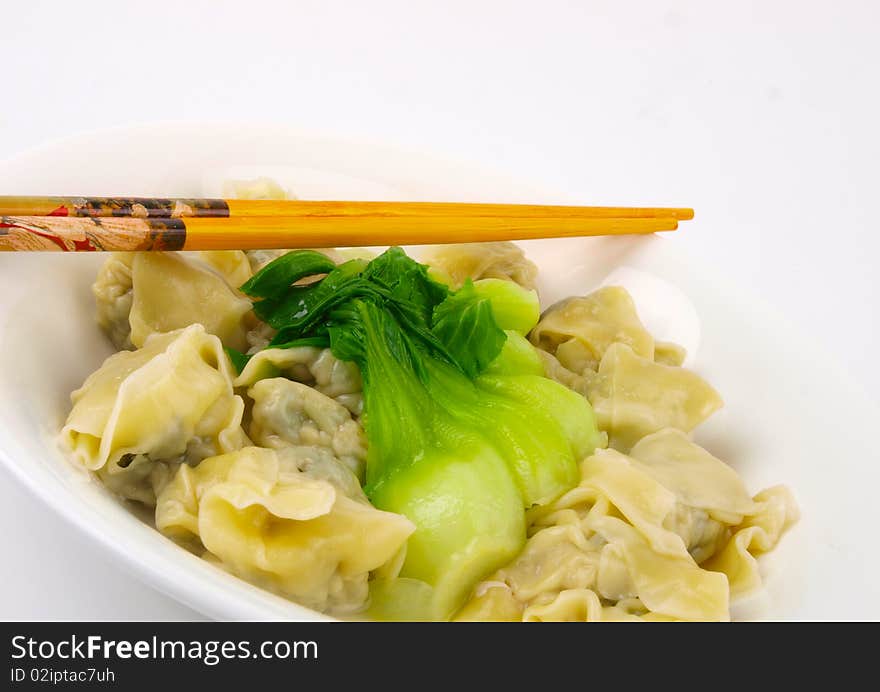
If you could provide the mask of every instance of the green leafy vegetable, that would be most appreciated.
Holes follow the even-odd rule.
[[[485,374],[500,375],[509,375],[526,374],[543,376],[545,371],[544,364],[533,345],[519,332],[508,330],[506,340],[499,355],[491,362],[485,370]]]
[[[445,298],[433,311],[432,330],[452,355],[455,361],[469,378],[473,378],[485,369],[501,351],[507,337],[495,322],[492,306],[488,300],[480,299],[475,292],[473,284],[469,280],[461,289]]]
[[[322,281],[307,286],[292,286],[293,280],[284,291],[254,304],[254,310],[258,317],[280,331],[288,327],[292,334],[305,326],[304,320],[322,312],[320,306],[331,301],[346,298],[337,293],[337,289],[345,288],[349,291],[356,290],[359,285],[351,280],[358,277],[367,265],[365,260],[352,260],[333,268]],[[274,267],[272,262],[252,277],[251,281],[259,280],[262,272]],[[292,340],[279,336],[275,339],[280,343]],[[274,261],[278,261],[296,253],[289,253]],[[247,293],[246,285],[241,289]],[[291,277],[299,275],[295,272]]]
[[[231,347],[223,347],[230,360],[239,375],[243,371],[251,357]]]
[[[501,328],[506,330],[515,331],[522,335],[526,335],[538,322],[540,318],[540,309],[538,296],[536,291],[524,288],[512,281],[490,278],[479,280],[473,284],[476,296],[487,299],[491,304],[496,321]]]
[[[284,254],[248,280],[240,289],[245,293],[253,297],[262,298],[277,298],[284,294],[293,283],[307,277],[328,273],[335,269],[336,265],[331,259],[324,255],[315,251],[305,250]]]
[[[375,583],[374,603],[380,614],[416,619],[450,617],[466,598],[476,582],[512,558],[525,542],[524,509],[535,503],[547,502],[576,484],[578,460],[593,450],[599,438],[592,411],[585,399],[541,375],[540,360],[518,331],[504,332],[494,311],[499,296],[503,297],[502,321],[522,329],[533,316],[532,297],[494,284],[481,292],[470,282],[454,293],[428,276],[426,269],[396,247],[368,263],[356,259],[329,271],[324,279],[303,287],[291,285],[307,262],[289,258],[280,270],[271,263],[248,283],[269,294],[255,304],[256,313],[279,331],[271,346],[282,347],[305,340],[330,347],[337,358],[357,363],[363,379],[365,428],[369,443],[365,490],[376,507],[408,516],[416,525],[399,579]],[[263,283],[262,272],[271,272],[271,281]]]

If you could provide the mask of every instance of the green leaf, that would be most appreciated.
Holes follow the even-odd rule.
[[[233,366],[239,375],[244,370],[251,357],[231,347],[223,347],[228,356]]]
[[[462,288],[450,295],[441,303],[434,308],[432,331],[451,355],[454,361],[469,378],[473,378],[485,370],[501,351],[507,337],[505,333],[496,323],[490,301],[477,296],[472,282],[468,280]]]
[[[508,375],[518,375],[523,374],[543,376],[545,370],[543,361],[536,348],[519,332],[512,330],[506,330],[507,339],[500,353],[489,365],[483,374]]]
[[[367,264],[366,260],[356,259],[344,263],[336,267],[322,280],[305,286],[289,286],[284,294],[254,304],[254,310],[258,317],[276,329],[306,324],[317,313],[319,317],[327,308],[332,306],[332,300],[342,300],[341,290],[351,291]]]
[[[497,323],[502,329],[515,331],[523,335],[527,335],[538,322],[540,317],[540,310],[538,294],[533,290],[526,289],[512,281],[501,279],[489,278],[474,282],[474,289],[477,296],[489,300],[492,306],[494,316]]]
[[[406,255],[400,247],[390,249],[370,264],[363,274],[365,279],[386,289],[395,302],[408,308],[414,316],[418,316],[427,325],[434,307],[446,298],[448,291],[447,287],[429,278],[426,266],[416,262]]]
[[[302,250],[285,254],[271,262],[264,267],[241,286],[241,291],[250,297],[275,299],[280,297],[296,282],[304,278],[328,273],[334,270],[336,266],[332,260],[319,252],[308,250]]]

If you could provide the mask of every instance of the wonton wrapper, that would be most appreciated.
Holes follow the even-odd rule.
[[[249,430],[251,439],[260,446],[278,448],[294,445],[307,445],[327,448],[359,478],[363,478],[367,449],[367,441],[360,424],[354,420],[348,410],[331,398],[306,385],[283,378],[261,379],[248,390],[248,396],[253,400],[252,421]]]
[[[243,400],[233,393],[231,366],[218,338],[206,333],[200,324],[182,330],[150,337],[142,349],[115,353],[72,394],[73,408],[62,431],[62,440],[76,462],[97,473],[109,488],[129,498],[152,504],[155,500],[151,477],[160,462],[195,461],[240,447],[247,442],[240,425],[244,408]]]
[[[253,320],[250,301],[236,289],[251,276],[250,265],[245,254],[239,251],[212,251],[188,253],[113,253],[100,270],[93,289],[96,298],[99,323],[110,336],[117,348],[141,347],[150,334],[170,332],[196,323],[203,324],[209,333],[217,335],[225,345],[241,350],[247,349],[246,334]]]
[[[438,272],[444,279],[448,280],[452,288],[460,288],[468,278],[475,280],[493,278],[510,280],[530,290],[535,288],[538,269],[512,241],[495,242],[452,244],[435,246],[425,250],[420,260]]]
[[[755,555],[773,548],[786,528],[798,518],[797,508],[788,490],[780,486],[749,497],[735,472],[676,430],[663,430],[642,440],[634,449],[632,458],[612,450],[599,450],[581,464],[581,483],[550,505],[530,510],[530,537],[521,555],[478,587],[473,598],[458,615],[458,619],[599,621],[640,619],[729,620],[729,599],[761,585]]]
[[[247,317],[251,311],[251,302],[231,287],[223,275],[208,265],[168,253],[136,253],[132,266],[133,290],[132,312],[129,319],[131,324],[131,341],[136,346],[141,346],[150,334],[167,332],[197,323],[203,325],[208,333],[218,336],[224,345],[241,350],[246,347]]]
[[[727,544],[710,559],[703,564],[705,568],[725,573],[728,577],[732,596],[743,595],[759,587],[762,581],[756,557],[773,549],[777,544],[784,532],[799,519],[800,513],[793,495],[787,487],[780,485],[765,490],[755,495],[754,501],[759,504],[760,510],[753,515],[746,517],[742,524],[737,527]]]
[[[627,452],[640,438],[666,427],[673,427],[688,433],[723,405],[720,395],[696,373],[677,367],[663,365],[637,355],[624,343],[614,343],[605,352],[599,368],[598,375],[589,386],[589,399],[594,409],[600,429],[608,433],[610,447]]]
[[[286,199],[296,199],[296,196],[289,192],[272,178],[264,176],[251,179],[241,180],[231,179],[223,181],[222,188],[223,199],[259,200]]]
[[[287,349],[272,348],[259,351],[253,355],[241,373],[234,381],[235,387],[249,387],[261,380],[282,376],[308,385],[344,406],[355,415],[360,415],[362,408],[362,382],[360,372],[356,364],[337,359],[330,350],[313,347],[295,347]]]
[[[644,438],[633,447],[629,454],[633,465],[659,483],[674,490],[677,496],[687,505],[707,511],[715,518],[729,524],[739,524],[745,516],[757,513],[756,504],[750,497],[741,479],[735,470],[692,441],[681,430],[665,429]]]
[[[325,477],[317,477],[301,469],[303,448],[273,450],[251,447],[233,453],[204,460],[195,468],[183,465],[157,498],[156,523],[158,530],[183,542],[196,539],[232,573],[316,609],[348,613],[362,608],[368,595],[368,574],[396,557],[415,527],[406,517],[372,508],[355,482],[343,490]],[[346,495],[356,487],[358,495]]]
[[[543,362],[544,368],[544,376],[549,378],[580,394],[586,398],[588,398],[591,385],[592,385],[596,378],[595,372],[586,369],[583,374],[576,373],[562,366],[556,357],[546,351],[535,348]]]
[[[535,346],[555,356],[564,367],[579,375],[588,370],[595,371],[611,344],[621,343],[630,347],[637,356],[654,359],[654,340],[639,320],[634,303],[628,292],[621,287],[609,286],[600,289],[584,297],[573,297],[560,302],[546,310],[528,337]]]
[[[659,364],[678,367],[682,366],[687,356],[687,352],[685,348],[672,342],[655,341],[654,360]]]
[[[117,349],[132,349],[131,336],[131,326],[129,322],[133,299],[132,284],[132,267],[133,253],[111,253],[100,269],[92,288],[96,303],[98,323],[108,336]]]
[[[219,272],[230,286],[236,290],[252,277],[253,273],[247,254],[243,251],[221,250],[223,251],[204,251],[177,253],[177,255],[206,263]]]

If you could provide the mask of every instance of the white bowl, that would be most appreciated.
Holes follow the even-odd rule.
[[[546,305],[568,294],[583,294],[603,282],[620,282],[632,291],[644,321],[658,338],[677,340],[689,348],[690,363],[723,394],[727,406],[699,431],[696,439],[738,470],[752,491],[780,482],[792,486],[804,518],[761,563],[767,588],[736,607],[735,617],[785,619],[880,619],[880,587],[874,577],[880,567],[874,530],[880,524],[878,452],[870,440],[880,411],[835,365],[835,355],[815,353],[810,341],[734,280],[686,255],[680,241],[649,237],[544,241],[523,244],[542,270],[542,299]],[[60,454],[54,439],[69,409],[69,395],[111,350],[95,324],[91,287],[101,256],[3,253],[0,264],[0,460],[53,509],[105,547],[142,580],[205,614],[222,619],[318,619],[324,616],[246,584],[187,553],[163,537]],[[160,125],[94,133],[48,145],[0,165],[0,189],[4,194],[159,195],[195,196],[218,193],[221,179],[267,173],[307,198],[416,199],[475,201],[566,201],[492,173],[378,145],[304,136],[279,127],[226,125]]]

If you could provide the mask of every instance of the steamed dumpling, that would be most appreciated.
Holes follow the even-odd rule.
[[[544,376],[557,382],[585,397],[589,396],[590,388],[596,379],[596,374],[591,370],[586,370],[581,374],[575,372],[564,367],[555,356],[541,349],[536,350],[543,363],[543,372]]]
[[[786,528],[797,519],[797,508],[788,490],[779,486],[750,497],[736,473],[676,430],[663,430],[641,440],[629,457],[613,450],[599,450],[582,462],[580,484],[548,506],[534,508],[529,512],[530,538],[520,556],[479,585],[472,600],[459,614],[457,619],[598,621],[603,620],[729,620],[729,599],[761,584],[755,556],[774,547]]]
[[[358,477],[362,479],[366,460],[367,441],[360,423],[354,420],[347,409],[328,396],[309,386],[283,378],[272,378],[258,381],[248,391],[248,396],[253,400],[252,419],[249,430],[251,439],[258,445],[278,449],[286,446],[309,445],[327,448]]]
[[[339,360],[332,354],[331,350],[314,347],[296,347],[287,349],[270,348],[258,352],[252,356],[233,384],[237,387],[250,387],[261,380],[282,377],[309,385],[322,394],[332,398],[345,407],[355,415],[360,415],[362,408],[362,382],[359,368],[353,363]]]
[[[141,346],[150,334],[167,332],[197,323],[202,324],[208,333],[218,336],[224,345],[238,349],[245,349],[248,327],[248,316],[251,311],[251,302],[234,289],[223,274],[210,264],[199,262],[192,258],[166,253],[140,253],[135,255],[132,266],[133,292],[132,312],[129,319],[131,326],[131,341],[136,346]]]
[[[245,254],[239,250],[195,253],[113,253],[100,271],[93,289],[97,301],[98,321],[118,348],[141,347],[150,334],[168,332],[197,323],[204,325],[207,331],[218,336],[225,345],[241,350],[247,349],[246,334],[252,325],[251,302],[236,290],[251,274],[250,265]]]
[[[656,342],[640,322],[630,295],[623,288],[611,286],[602,288],[585,297],[571,298],[548,309],[529,337],[542,356],[546,376],[587,397],[594,407],[599,428],[608,435],[610,447],[626,452],[641,438],[663,428],[670,427],[690,432],[724,404],[718,393],[699,376],[680,367],[685,357],[684,349],[672,343]]]
[[[720,395],[696,373],[682,368],[655,363],[652,359],[640,357],[628,346],[618,342],[608,347],[603,356],[597,376],[589,385],[589,399],[595,411],[600,429],[608,433],[610,446],[626,452],[642,437],[669,426],[689,433],[723,405]]]
[[[198,542],[230,572],[315,609],[349,613],[363,608],[368,597],[368,573],[394,560],[415,527],[406,517],[372,508],[356,482],[340,487],[326,471],[318,475],[302,469],[304,452],[296,448],[268,449],[248,447],[236,452],[204,460],[195,468],[183,465],[157,498],[156,523],[158,530],[183,542]],[[352,475],[340,465],[336,473]]]
[[[237,289],[247,281],[253,274],[249,259],[244,251],[236,251],[222,250],[220,251],[206,251],[178,253],[178,256],[191,259],[197,262],[201,261],[220,273],[230,287]]]
[[[760,585],[761,579],[755,557],[774,548],[782,533],[799,518],[799,512],[791,492],[783,486],[774,486],[750,498],[742,481],[733,469],[696,444],[680,431],[667,429],[644,438],[632,449],[630,456],[635,466],[675,492],[678,501],[693,512],[708,516],[708,521],[734,528],[722,534],[711,554],[697,559],[710,569],[728,574],[732,595],[745,593]]]
[[[222,192],[224,199],[258,200],[285,199],[297,199],[294,195],[284,188],[273,178],[263,176],[250,179],[231,179],[223,181]]]
[[[557,620],[613,620],[649,614],[684,620],[728,620],[729,593],[726,575],[701,569],[676,535],[663,527],[664,518],[675,509],[675,497],[669,490],[628,469],[626,458],[611,450],[603,450],[583,462],[581,484],[548,507],[541,508],[532,515],[531,535],[522,554],[479,587],[477,596],[458,618],[469,619],[471,610],[484,611],[496,602],[509,614],[512,600],[520,605],[519,619],[526,621]],[[629,502],[622,508],[614,505],[614,500],[623,497]]]
[[[92,289],[96,302],[98,323],[108,336],[117,349],[132,349],[130,317],[133,299],[132,263],[134,258],[134,253],[111,253],[100,269]]]
[[[655,341],[639,320],[633,300],[625,289],[613,285],[600,289],[584,297],[573,297],[556,304],[544,312],[541,319],[530,334],[530,339],[535,346],[555,356],[564,367],[577,374],[597,369],[605,353],[612,344],[621,343],[629,346],[637,356],[654,359]]]
[[[140,350],[115,353],[72,394],[73,408],[62,431],[62,439],[75,462],[97,473],[110,489],[126,497],[150,504],[154,501],[154,483],[164,479],[164,464],[194,463],[203,458],[237,449],[247,442],[240,425],[244,409],[243,399],[233,393],[230,364],[218,338],[205,332],[201,325],[194,325],[183,330],[150,336]]]
[[[735,470],[692,441],[686,434],[679,430],[667,428],[646,437],[633,447],[629,454],[635,467],[666,487],[673,489],[679,499],[689,506],[707,511],[714,518],[729,524],[738,524],[748,515],[756,513],[756,507],[743,482]]]
[[[672,342],[655,341],[654,358],[655,362],[664,365],[679,367],[684,363],[687,355],[686,349],[680,345]]]
[[[493,278],[510,280],[530,290],[535,288],[538,268],[529,260],[518,246],[511,242],[494,242],[441,245],[426,250],[420,260],[427,264],[449,283],[454,288],[458,288],[469,278],[475,281],[486,278]]]

